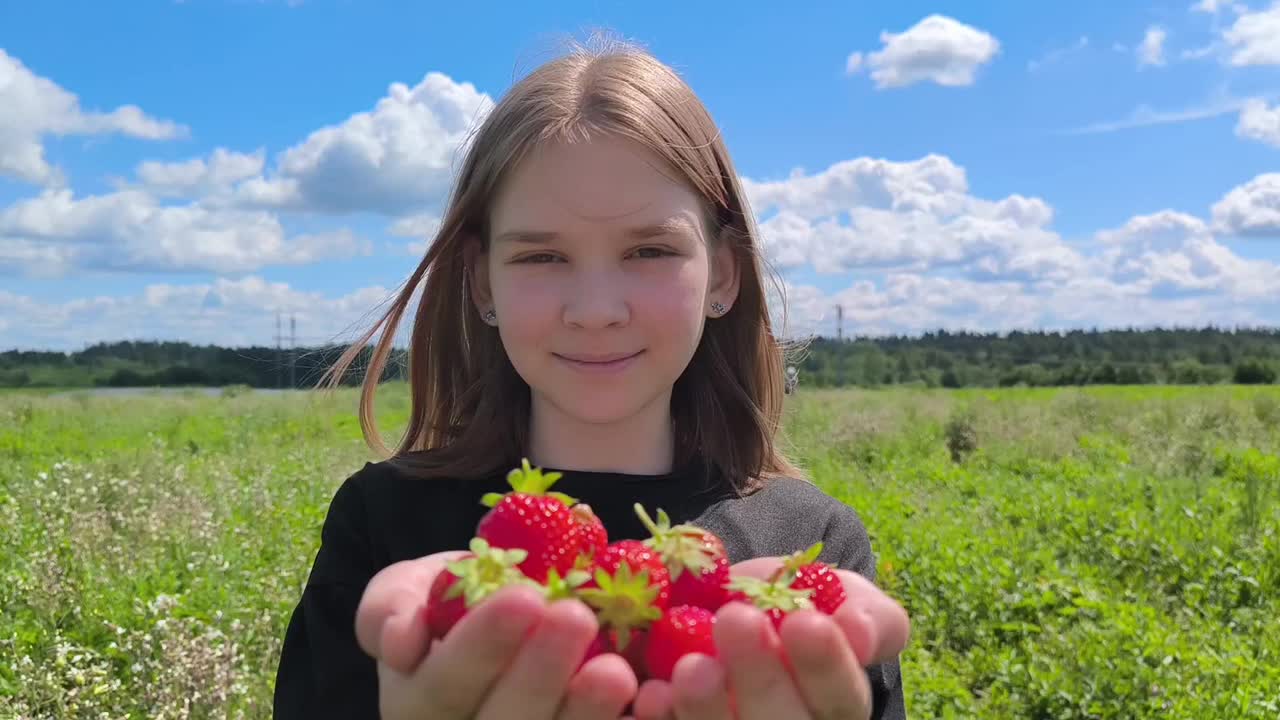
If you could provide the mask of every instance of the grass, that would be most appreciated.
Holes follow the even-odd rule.
[[[1081,389],[802,391],[789,408],[787,442],[817,483],[861,512],[879,556],[881,585],[912,612],[914,635],[903,660],[908,708],[912,718],[1275,718],[1280,712],[1280,464],[1280,388],[1144,387]],[[41,392],[0,392],[0,543],[9,550],[0,559],[0,718],[266,718],[283,630],[310,568],[329,499],[341,480],[369,459],[355,418],[356,394],[270,396],[241,391],[208,397],[191,391],[124,399]],[[389,443],[407,420],[406,388],[390,384],[382,389],[378,411]]]

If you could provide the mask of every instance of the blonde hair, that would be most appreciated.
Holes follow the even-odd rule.
[[[740,290],[729,313],[708,323],[691,362],[674,386],[672,404],[677,468],[695,462],[744,492],[775,476],[804,477],[778,445],[784,398],[786,344],[774,336],[767,302],[758,234],[729,154],[707,109],[675,71],[634,45],[612,41],[593,49],[579,44],[569,54],[547,62],[516,83],[486,117],[470,141],[436,235],[413,274],[380,320],[345,351],[325,376],[333,389],[378,329],[386,327],[372,352],[362,385],[358,417],[368,446],[418,477],[481,477],[517,466],[528,445],[529,389],[507,358],[496,329],[482,322],[471,301],[464,250],[469,242],[488,244],[490,204],[502,180],[539,142],[585,140],[595,133],[612,134],[638,142],[665,160],[703,201],[712,243],[730,242],[740,273]],[[381,442],[374,416],[374,395],[392,348],[392,339],[416,288],[425,281],[412,329],[407,368],[412,397],[409,424],[394,454]]]

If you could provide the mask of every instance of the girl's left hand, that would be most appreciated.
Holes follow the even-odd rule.
[[[718,655],[716,660],[699,654],[680,659],[670,683],[650,679],[639,690],[633,706],[636,720],[768,720],[787,719],[868,720],[872,709],[872,699],[865,667],[893,658],[907,646],[911,624],[904,608],[859,574],[837,569],[848,596],[835,615],[829,616],[816,611],[801,611],[788,616],[777,633],[764,613],[744,603],[729,603],[718,612],[714,633]],[[765,578],[781,564],[780,558],[758,558],[733,565],[732,573]]]

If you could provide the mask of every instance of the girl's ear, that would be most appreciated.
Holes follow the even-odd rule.
[[[710,248],[709,264],[710,274],[708,293],[708,313],[714,317],[726,313],[736,300],[739,292],[741,270],[733,240],[733,228],[725,227]],[[723,307],[719,312],[711,309],[712,306]]]
[[[481,240],[476,237],[468,237],[463,242],[464,262],[467,274],[467,283],[470,291],[471,299],[482,316],[493,308],[493,304],[488,265],[488,253],[483,250]]]

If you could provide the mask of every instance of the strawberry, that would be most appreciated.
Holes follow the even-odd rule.
[[[729,583],[730,601],[740,601],[755,605],[765,611],[775,627],[779,628],[788,613],[801,609],[815,609],[826,614],[833,614],[847,597],[842,583],[831,567],[816,560],[824,545],[819,542],[805,550],[797,552],[785,559],[780,567],[765,580],[748,577],[733,578]]]
[[[712,533],[691,524],[680,524],[672,527],[666,512],[659,508],[657,523],[650,518],[641,505],[636,503],[635,511],[652,536],[643,542],[658,552],[672,579],[670,605],[693,605],[715,611],[729,599],[725,587],[729,579],[730,565],[723,542]]]
[[[670,608],[649,628],[644,658],[646,669],[650,677],[670,682],[676,662],[686,654],[699,653],[712,657],[717,655],[713,634],[715,615],[710,609],[691,605],[678,605]]]
[[[485,493],[481,502],[491,509],[478,523],[476,535],[495,547],[507,549],[524,549],[528,555],[519,567],[525,575],[540,583],[545,582],[548,570],[555,568],[563,577],[571,570],[578,555],[578,533],[574,530],[578,524],[569,508],[577,501],[561,493],[548,492],[550,487],[562,474],[554,472],[543,474],[540,469],[531,468],[528,459],[523,459],[521,468],[513,469],[507,476],[513,491],[508,493]]]
[[[505,550],[492,547],[483,539],[475,538],[470,542],[469,553],[451,562],[436,576],[430,589],[424,613],[429,635],[432,639],[443,638],[456,623],[471,609],[501,588],[515,584],[534,584],[516,566],[525,559],[526,551],[519,549]]]
[[[606,548],[609,543],[607,531],[599,517],[594,514],[589,505],[579,503],[571,506],[571,512],[577,524],[575,528],[578,540],[578,556],[575,567],[582,569],[593,567],[596,556]]]
[[[816,609],[828,615],[834,614],[846,599],[846,592],[840,579],[831,566],[815,560],[822,548],[823,543],[819,542],[807,550],[793,555],[784,562],[783,572],[794,572],[796,578],[790,583],[790,588],[812,590],[812,600]]]
[[[578,592],[579,597],[594,609],[603,629],[611,633],[615,650],[623,654],[636,638],[636,632],[645,630],[651,622],[659,618],[669,604],[670,581],[668,571],[654,551],[639,540],[624,540],[609,544],[597,558],[593,576]]]

